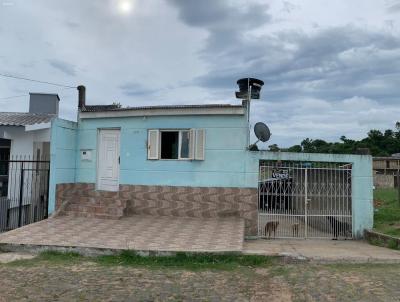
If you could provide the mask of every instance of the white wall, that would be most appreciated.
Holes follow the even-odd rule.
[[[50,155],[48,146],[43,146],[43,144],[36,144],[42,142],[50,142],[50,129],[43,129],[30,131],[26,131],[24,127],[1,127],[4,132],[3,138],[11,140],[10,155],[10,159],[35,159],[36,152],[34,150],[34,146],[41,149],[41,156],[44,156],[49,159]],[[26,162],[23,166],[25,170],[24,176],[23,193],[23,204],[34,204],[39,201],[41,190],[41,180],[37,179],[37,175],[31,171],[36,167],[33,163]],[[9,170],[8,199],[10,199],[10,206],[16,206],[19,202],[20,188],[20,179],[21,163],[17,163],[10,163]]]
[[[10,156],[21,156],[19,155],[33,156],[33,142],[50,142],[50,129],[45,129],[30,131],[25,131],[25,127],[5,127],[4,130],[4,138],[12,140],[11,141]]]

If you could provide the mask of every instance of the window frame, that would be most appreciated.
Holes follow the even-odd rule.
[[[159,143],[158,141],[159,147],[158,149],[159,153],[158,160],[173,161],[178,161],[176,160],[183,161],[189,161],[194,159],[190,157],[190,149],[191,141],[193,138],[191,136],[191,129],[184,129],[178,128],[180,129],[158,129],[160,134],[159,135]],[[165,132],[178,132],[178,157],[176,158],[169,158],[171,159],[161,157],[162,143],[162,133]],[[181,156],[182,136],[182,132],[188,132],[189,134],[189,147],[188,145],[189,151],[189,156],[186,158],[182,158]]]

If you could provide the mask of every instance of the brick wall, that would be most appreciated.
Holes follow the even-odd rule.
[[[105,214],[104,218],[117,218],[123,215],[153,215],[187,217],[222,217],[233,216],[245,218],[245,232],[247,236],[257,235],[257,189],[247,188],[187,187],[161,186],[121,185],[119,192],[108,192],[96,191],[94,184],[62,184],[57,186],[56,206],[59,208],[61,203],[66,201],[74,204],[66,208],[66,212],[70,211],[82,216],[100,217],[92,212],[95,211]],[[106,207],[108,210],[101,210],[100,207]],[[84,211],[90,215],[79,213],[79,212]],[[120,210],[112,210],[113,206]]]

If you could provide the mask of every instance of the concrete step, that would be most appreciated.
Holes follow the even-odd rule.
[[[76,198],[69,198],[70,202],[67,204],[82,205],[105,206],[108,207],[121,207],[125,208],[127,205],[127,200],[122,199],[108,198],[104,198],[84,197],[78,197]]]
[[[65,211],[64,211],[59,215],[64,216],[81,217],[92,218],[105,219],[109,219],[114,220],[122,218],[122,216],[111,215],[107,214],[102,214],[87,212],[66,211]]]
[[[65,211],[75,212],[90,213],[101,214],[105,214],[119,216],[123,216],[124,212],[124,208],[120,207],[110,207],[94,205],[80,204],[82,205],[70,204],[66,206]]]
[[[120,218],[124,216],[124,211],[126,207],[126,201],[117,199],[108,199],[84,198],[80,197],[75,199],[70,199],[66,204],[65,208],[61,211],[60,215],[64,215],[81,217],[103,218],[108,219],[116,219]]]

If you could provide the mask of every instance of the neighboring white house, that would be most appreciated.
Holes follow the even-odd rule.
[[[30,93],[29,106],[29,112],[0,112],[0,229],[15,227],[16,223],[24,224],[32,221],[43,215],[47,202],[47,189],[49,164],[42,161],[48,161],[50,157],[50,131],[52,119],[57,118],[59,113],[59,96],[55,94]],[[22,215],[19,208],[23,205]],[[22,188],[19,184],[23,182]]]

